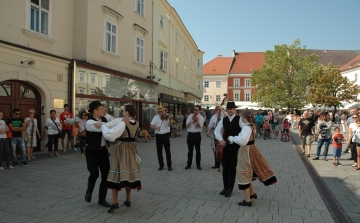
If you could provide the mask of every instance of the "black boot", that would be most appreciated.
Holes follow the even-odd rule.
[[[225,194],[224,196],[226,197],[230,197],[233,191],[235,180],[235,176],[231,176],[227,179],[229,179],[228,184],[228,189]]]
[[[104,185],[100,185],[99,192],[99,199],[98,204],[103,206],[106,207],[111,207],[111,205],[106,201],[107,189]]]
[[[224,187],[223,190],[218,194],[223,195],[228,191],[228,187],[229,177],[225,176],[223,176],[223,183]]]
[[[96,183],[93,183],[88,180],[88,186],[86,192],[85,198],[86,202],[91,202],[91,199],[93,191],[95,184]]]

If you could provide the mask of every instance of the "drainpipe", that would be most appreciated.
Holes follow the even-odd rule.
[[[71,60],[68,71],[68,96],[69,102],[68,100],[69,108],[69,109],[75,117],[75,91],[76,93],[75,86],[76,68],[76,62],[75,60]]]

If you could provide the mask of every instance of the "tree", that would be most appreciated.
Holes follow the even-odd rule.
[[[317,61],[318,57],[317,55],[309,53],[305,46],[300,46],[301,42],[298,38],[289,46],[284,44],[280,45],[275,45],[274,50],[269,50],[264,53],[264,62],[260,70],[253,70],[250,81],[254,85],[256,85],[256,90],[252,98],[252,100],[264,107],[287,107],[289,112],[292,108],[303,108],[307,103],[307,90],[309,83],[309,76],[318,65]]]
[[[351,81],[346,77],[342,76],[339,67],[334,67],[331,63],[326,67],[320,66],[314,71],[310,77],[311,84],[309,88],[309,92],[308,99],[311,103],[319,105],[324,105],[328,107],[333,107],[336,112],[336,107],[340,105],[342,101],[351,102],[359,102],[358,96],[360,93],[360,86],[356,84],[356,81]]]

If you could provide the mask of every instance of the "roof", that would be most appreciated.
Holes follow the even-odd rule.
[[[232,74],[251,74],[253,69],[260,69],[262,65],[264,62],[264,53],[262,52],[237,52],[239,53],[235,53],[235,58],[233,64],[229,73]]]
[[[324,66],[328,66],[330,62],[335,66],[343,67],[346,64],[351,60],[360,55],[360,50],[322,50],[308,49],[309,53],[313,53],[319,56],[318,62]]]
[[[349,62],[343,66],[341,67],[341,71],[344,71],[358,67],[359,69],[360,67],[360,55],[359,55],[353,59]]]
[[[230,68],[233,57],[226,57],[218,56],[204,65],[203,66],[203,74],[204,76],[209,75],[227,75]]]

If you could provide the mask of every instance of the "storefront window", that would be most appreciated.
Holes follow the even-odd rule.
[[[92,101],[98,100],[98,99],[80,98],[76,98],[75,103],[75,115],[78,116],[83,112],[81,111],[88,111],[89,105]],[[100,100],[101,103],[105,105],[103,106],[108,110],[109,110],[108,105],[108,101],[106,100]]]

